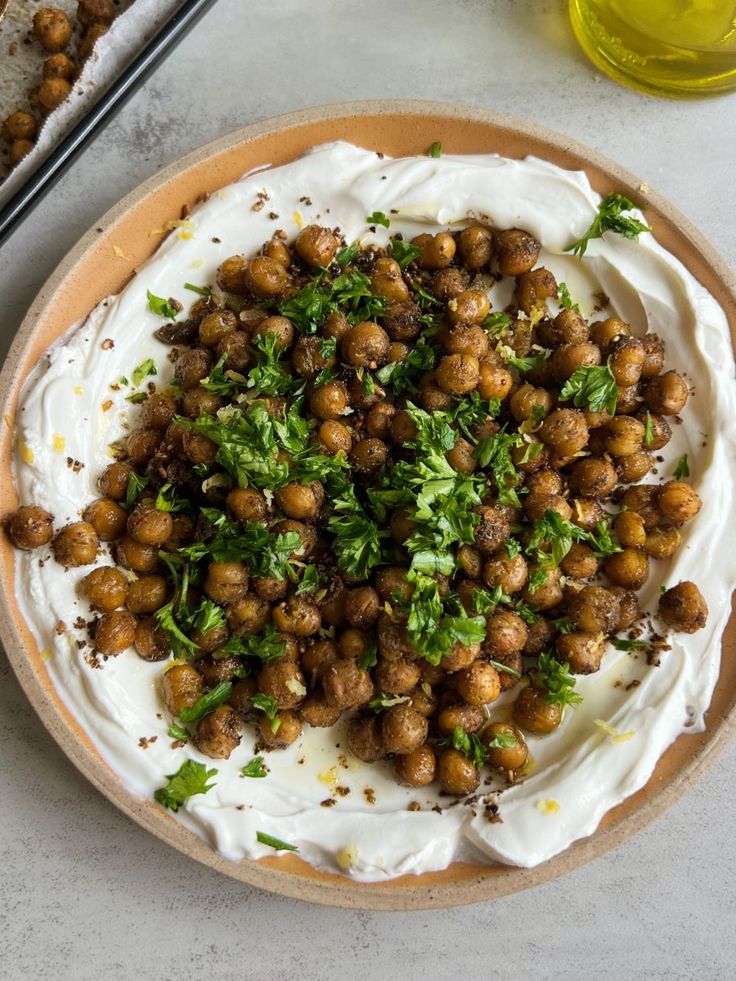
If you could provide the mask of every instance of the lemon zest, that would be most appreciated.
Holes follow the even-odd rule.
[[[297,210],[293,214],[293,220],[298,229],[302,229],[304,226],[304,221],[301,212]]]
[[[339,867],[344,870],[348,869],[356,863],[358,855],[358,848],[356,843],[350,843],[339,850],[336,854],[336,860]]]
[[[546,800],[538,800],[535,805],[538,811],[543,814],[549,816],[557,814],[560,810],[560,804],[555,800],[550,799]]]
[[[24,462],[29,466],[33,464],[34,460],[34,454],[32,449],[23,441],[20,439],[18,445],[20,454]]]
[[[112,248],[114,255],[118,258],[126,260],[129,258],[124,252],[122,248],[117,245],[113,245]]]
[[[65,437],[57,433],[53,433],[53,448],[55,453],[60,454],[64,451],[66,442]]]

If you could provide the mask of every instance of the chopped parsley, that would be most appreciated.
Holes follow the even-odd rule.
[[[155,314],[165,318],[175,319],[181,307],[172,301],[155,295],[150,290],[147,291],[148,309]]]
[[[594,412],[606,412],[611,415],[615,413],[619,390],[610,367],[610,357],[605,365],[595,366],[579,366],[562,387],[559,396],[560,401],[568,401],[572,399],[575,406],[579,408],[588,408]]]
[[[307,565],[303,572],[301,580],[295,591],[295,595],[298,596],[315,592],[319,585],[320,579],[319,571],[315,565]]]
[[[224,681],[219,683],[207,693],[202,696],[190,707],[183,707],[178,714],[182,722],[189,723],[196,722],[224,703],[230,696],[233,687],[232,682]]]
[[[366,640],[366,648],[363,654],[359,657],[358,662],[361,668],[365,670],[375,667],[378,661],[378,657],[377,644],[374,638],[368,636]]]
[[[494,337],[499,337],[506,333],[511,323],[511,317],[505,313],[499,312],[495,312],[488,315],[481,326]]]
[[[177,724],[172,722],[167,729],[167,735],[174,740],[185,743],[189,740],[189,733],[187,729]]]
[[[224,512],[214,508],[202,508],[201,513],[215,529],[215,535],[207,541],[199,541],[179,549],[179,554],[194,561],[200,561],[206,557],[209,561],[222,562],[239,561],[244,563],[252,574],[256,577],[282,579],[288,574],[287,569],[291,555],[301,547],[301,538],[296,531],[275,534],[260,522],[238,522],[230,520]]]
[[[573,302],[568,287],[563,281],[558,284],[558,295],[560,303],[563,309],[572,310],[579,313],[579,306]]]
[[[242,637],[233,633],[226,642],[217,650],[224,656],[250,656],[258,658],[262,662],[272,661],[284,655],[286,643],[284,637],[271,622],[260,634],[248,634]]]
[[[257,831],[256,838],[258,842],[266,845],[276,850],[282,850],[296,852],[300,849],[296,846],[285,842],[261,831]]]
[[[212,292],[210,288],[199,286],[188,282],[184,284],[184,288],[188,290],[198,294],[204,297],[210,296]]]
[[[141,493],[149,483],[149,478],[143,477],[132,470],[128,475],[125,503],[126,508],[129,509],[134,505]]]
[[[648,409],[646,412],[645,425],[644,444],[647,448],[651,448],[654,440],[653,421],[651,414]]]
[[[258,693],[252,696],[251,701],[253,707],[265,714],[269,722],[272,733],[275,735],[278,731],[281,725],[281,720],[278,715],[278,707],[275,696]]]
[[[621,235],[629,240],[638,240],[639,235],[643,232],[650,232],[651,228],[635,218],[623,213],[635,208],[634,203],[623,195],[613,192],[603,199],[598,207],[597,215],[588,229],[581,238],[575,241],[566,251],[571,251],[580,258],[583,257],[591,240],[602,237],[605,232],[610,231]]]
[[[640,650],[649,647],[649,642],[635,639],[629,639],[614,637],[610,637],[609,642],[616,650],[623,651]]]
[[[391,385],[394,395],[416,391],[418,381],[423,374],[434,369],[439,353],[439,349],[431,343],[425,331],[403,360],[389,363],[377,370],[376,376],[382,385]]]
[[[261,755],[257,755],[247,764],[240,769],[241,776],[253,778],[265,778],[269,771],[265,764],[264,759]]]
[[[538,664],[541,680],[546,691],[545,700],[546,704],[556,704],[562,707],[563,711],[567,705],[574,705],[582,702],[582,696],[575,691],[576,679],[571,673],[569,664],[559,662],[549,653],[541,653],[538,659]]]
[[[217,768],[208,770],[204,764],[188,759],[181,766],[176,774],[167,775],[167,785],[155,791],[154,797],[159,804],[175,812],[191,797],[208,792],[214,785],[207,782],[217,774]]]
[[[438,141],[434,141],[427,152],[427,156],[434,158],[439,158],[442,154],[442,144]]]
[[[678,459],[673,473],[674,479],[681,480],[690,476],[690,471],[688,461],[688,454],[683,454]]]
[[[200,382],[201,387],[210,392],[217,395],[229,395],[246,387],[247,381],[243,375],[230,369],[224,369],[228,354],[223,354],[218,360],[207,377]]]
[[[388,532],[379,528],[375,521],[369,518],[356,495],[354,486],[346,483],[341,492],[333,501],[334,515],[328,520],[328,529],[335,537],[334,545],[338,562],[348,575],[363,579],[367,578],[371,570],[384,562],[384,553],[383,544],[388,537]]]
[[[336,254],[335,259],[336,263],[342,268],[344,268],[352,263],[356,259],[360,252],[360,248],[357,243],[352,243],[352,244],[342,249]]]
[[[157,375],[157,368],[155,363],[150,357],[139,364],[132,372],[132,379],[135,386],[140,386],[146,377]]]
[[[329,315],[338,311],[344,313],[349,321],[353,324],[383,316],[389,306],[386,298],[373,295],[370,278],[360,271],[344,272],[330,283],[325,282],[324,270],[290,299],[275,304],[276,311],[289,319],[302,334],[314,334],[322,326]]]
[[[366,223],[369,225],[380,225],[387,228],[390,228],[390,221],[384,213],[380,211],[375,211],[366,217]]]
[[[488,663],[498,671],[509,675],[517,679],[517,680],[521,678],[521,673],[518,671],[494,659],[488,659]]]
[[[460,725],[454,727],[451,735],[441,742],[441,745],[453,748],[461,752],[479,769],[487,760],[487,751],[485,745],[477,735],[467,733]]]
[[[504,732],[503,731],[495,734],[492,739],[485,743],[487,749],[495,748],[500,749],[513,748],[519,743],[513,732]]]
[[[155,508],[160,511],[167,512],[178,512],[186,509],[190,506],[190,502],[185,498],[181,497],[176,489],[170,482],[163,484],[158,493],[155,502]]]
[[[420,255],[421,251],[419,247],[398,238],[394,238],[391,242],[392,248],[392,255],[394,259],[403,270],[408,266]]]
[[[266,333],[255,336],[252,343],[257,362],[256,368],[251,369],[247,377],[247,387],[259,395],[280,396],[286,395],[293,391],[295,386],[295,379],[283,368],[282,359],[286,349],[275,334]],[[297,380],[296,385],[302,385]]]

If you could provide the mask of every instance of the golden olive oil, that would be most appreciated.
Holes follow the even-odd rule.
[[[569,0],[570,14],[573,29],[582,48],[595,65],[621,83],[652,94],[674,97],[692,97],[721,93],[736,89],[736,2],[732,0]]]

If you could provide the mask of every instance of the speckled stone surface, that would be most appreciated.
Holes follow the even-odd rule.
[[[472,978],[534,979],[581,978],[718,981],[733,977],[736,857],[732,788],[736,782],[736,745],[731,748],[689,795],[649,829],[612,854],[555,882],[497,902],[444,912],[389,914],[328,910],[274,897],[221,877],[185,859],[122,816],[77,773],[42,729],[3,658],[0,662],[0,724],[4,763],[0,777],[1,978],[15,979],[267,979]],[[0,350],[3,355],[38,287],[75,240],[117,199],[163,165],[206,141],[261,117],[342,99],[412,97],[462,102],[515,114],[570,134],[620,162],[666,195],[736,264],[732,182],[736,96],[694,103],[655,101],[618,87],[596,73],[575,47],[560,0],[371,0],[271,0],[257,4],[222,0],[110,126],[0,252]]]

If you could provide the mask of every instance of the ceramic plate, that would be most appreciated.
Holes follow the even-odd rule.
[[[420,154],[437,139],[447,153],[497,153],[510,157],[538,156],[564,168],[585,170],[594,188],[603,195],[615,189],[641,201],[644,189],[639,179],[581,144],[528,123],[481,110],[432,103],[386,102],[336,105],[310,110],[255,124],[208,145],[171,165],[127,196],[92,227],[54,271],[25,318],[0,377],[0,399],[6,419],[12,419],[23,380],[46,349],[108,294],[117,293],[157,245],[147,231],[181,215],[182,207],[232,182],[257,165],[288,163],[313,145],[340,138],[394,156]],[[381,909],[443,907],[492,899],[552,879],[599,856],[637,832],[686,791],[716,757],[736,727],[736,618],[732,616],[724,638],[722,670],[707,717],[709,729],[701,734],[681,736],[663,756],[646,787],[607,814],[596,832],[550,861],[533,869],[455,863],[442,872],[403,877],[379,884],[363,884],[313,869],[294,855],[277,856],[259,861],[229,862],[152,801],[132,795],[102,759],[52,687],[43,659],[15,603],[13,550],[4,536],[0,536],[0,633],[16,675],[45,726],[77,768],[121,810],[163,840],[189,856],[232,877],[279,894],[334,906]],[[647,217],[659,242],[682,262],[724,308],[736,335],[736,288],[733,275],[700,234],[662,196],[646,190]],[[11,478],[12,429],[5,425],[0,440],[0,516],[17,506]]]

